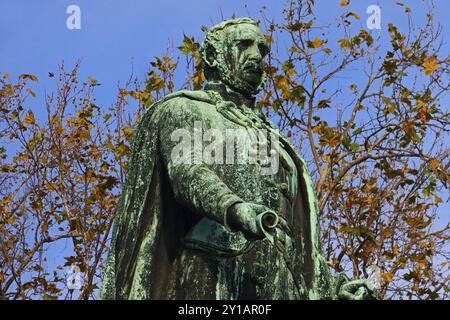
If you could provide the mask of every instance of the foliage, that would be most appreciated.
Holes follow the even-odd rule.
[[[428,299],[448,297],[448,251],[449,225],[439,223],[436,209],[444,201],[449,181],[449,148],[445,143],[449,132],[449,113],[440,101],[449,90],[449,57],[441,57],[439,37],[440,29],[435,29],[432,12],[427,13],[425,24],[417,27],[413,25],[410,9],[405,12],[410,26],[404,33],[394,24],[388,24],[389,43],[383,46],[381,37],[375,38],[376,33],[354,27],[349,17],[359,19],[358,15],[344,9],[340,17],[328,24],[319,24],[311,6],[313,1],[289,1],[283,23],[276,23],[266,18],[265,22],[271,38],[279,38],[281,33],[288,34],[288,56],[283,58],[278,52],[273,52],[268,70],[271,80],[259,105],[269,111],[309,160],[315,179],[322,215],[322,238],[326,258],[336,271],[345,271],[356,278],[370,276],[370,266],[375,265],[381,269],[382,296],[386,297]],[[342,36],[324,38],[331,28]],[[353,72],[350,80],[345,80],[352,68],[359,70],[360,76]],[[350,1],[342,1],[341,6],[346,7]],[[336,117],[330,116],[330,109]]]

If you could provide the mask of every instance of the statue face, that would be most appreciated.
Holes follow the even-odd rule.
[[[226,46],[225,47],[224,58],[232,77],[240,79],[252,91],[256,91],[257,88],[261,86],[264,70],[263,60],[269,51],[266,41],[262,32],[257,26],[250,24],[239,24],[227,28]]]
[[[225,35],[223,41],[223,50],[221,54],[219,65],[220,75],[223,80],[236,89],[247,94],[255,94],[261,90],[264,79],[264,57],[268,54],[269,50],[264,35],[258,27],[252,24],[243,23],[227,27],[224,31]]]

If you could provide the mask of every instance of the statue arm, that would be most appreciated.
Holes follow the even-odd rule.
[[[186,206],[192,211],[214,220],[226,226],[227,212],[232,205],[244,201],[230,190],[230,189],[207,164],[202,161],[201,152],[194,152],[191,141],[180,141],[194,139],[194,122],[201,123],[203,132],[210,127],[211,114],[199,108],[198,104],[185,99],[177,102],[169,101],[175,105],[166,106],[159,133],[160,148],[165,168],[167,171],[175,198],[178,202]],[[184,152],[182,158],[174,159],[174,151],[179,151],[181,147],[186,147],[188,152]],[[177,129],[178,133],[174,134]]]

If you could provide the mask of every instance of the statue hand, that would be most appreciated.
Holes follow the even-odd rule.
[[[233,205],[228,209],[227,222],[231,229],[236,230],[243,232],[247,239],[251,240],[262,239],[266,236],[262,232],[258,227],[256,222],[256,218],[259,213],[264,211],[268,209],[268,208],[262,205],[246,202],[248,203],[237,203]]]
[[[378,293],[375,287],[366,279],[360,280],[354,280],[347,282],[340,287],[338,295],[338,299],[345,300],[369,300],[378,298]]]

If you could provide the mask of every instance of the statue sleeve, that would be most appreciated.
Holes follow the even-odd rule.
[[[218,176],[212,169],[211,165],[206,164],[202,158],[202,138],[201,133],[213,127],[213,123],[220,120],[214,112],[214,107],[210,105],[206,108],[199,103],[188,99],[172,99],[166,103],[161,119],[159,131],[159,144],[165,168],[167,171],[175,198],[178,202],[186,206],[192,211],[214,220],[226,226],[226,215],[229,207],[236,203],[244,201],[230,190],[230,189]],[[195,148],[194,143],[199,143],[201,148]]]

